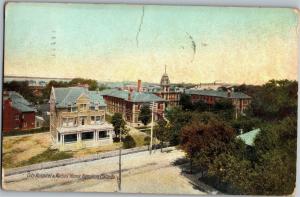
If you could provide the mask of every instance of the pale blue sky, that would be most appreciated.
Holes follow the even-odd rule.
[[[296,11],[291,9],[241,8],[219,8],[191,6],[144,6],[144,16],[137,44],[136,38],[141,20],[143,6],[137,5],[61,4],[33,3],[9,3],[6,8],[5,33],[5,60],[4,75],[44,76],[51,77],[82,77],[91,78],[102,81],[141,80],[158,83],[166,63],[171,82],[211,82],[217,80],[238,83],[262,83],[273,78],[280,78],[297,79],[297,31],[298,15]],[[192,39],[196,45],[195,54],[192,45]],[[55,46],[50,44],[56,42]]]

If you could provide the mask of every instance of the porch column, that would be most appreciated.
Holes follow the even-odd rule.
[[[82,138],[81,137],[81,132],[76,133],[78,134],[78,139],[81,143]]]
[[[110,140],[113,141],[113,136],[112,138],[113,130],[108,130]]]
[[[94,133],[94,142],[97,142],[98,140],[98,131],[95,130]]]
[[[61,145],[64,146],[64,134],[61,134]]]
[[[81,140],[80,137],[80,133],[79,132],[75,133],[77,134],[77,142],[78,144]]]
[[[59,133],[57,131],[56,136],[56,142],[58,145],[59,141]]]

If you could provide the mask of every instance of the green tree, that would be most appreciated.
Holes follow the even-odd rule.
[[[249,152],[249,147],[244,147],[240,146],[236,143],[214,159],[213,163],[209,167],[208,175],[218,177],[220,184],[225,183],[231,186],[227,188],[232,188],[234,189],[227,192],[234,194],[261,195],[286,195],[290,194],[294,191],[296,178],[296,160],[297,130],[297,121],[296,117],[288,117],[278,122],[273,122],[262,128],[260,133],[255,140],[254,152]]]
[[[126,128],[126,123],[124,119],[123,118],[121,113],[115,113],[112,117],[112,122],[116,136],[119,138],[121,137],[120,134],[123,135],[127,135],[128,130]]]
[[[245,133],[252,130],[256,128],[260,128],[260,127],[263,123],[261,119],[253,117],[247,116],[239,116],[238,118],[231,121],[231,126],[236,130],[237,134],[241,134],[239,133],[241,130]]]
[[[124,138],[123,142],[123,146],[125,149],[132,148],[136,146],[136,143],[133,137],[129,135],[128,135]]]
[[[170,130],[169,128],[170,134],[170,144],[173,145],[178,145],[180,142],[180,135],[182,127],[183,127],[190,122],[192,118],[194,113],[189,111],[187,112],[175,107],[167,111],[166,115],[168,120],[170,121]]]
[[[216,156],[223,152],[227,150],[227,145],[230,143],[234,136],[234,131],[231,127],[221,120],[217,120],[214,116],[210,117],[206,114],[202,118],[206,117],[202,121],[195,119],[189,124],[182,128],[181,137],[181,147],[186,153],[191,162],[191,171],[192,173],[193,161],[196,166],[201,168],[202,172],[208,169],[209,165],[212,163]]]
[[[148,146],[148,150],[150,150],[150,143],[151,137],[149,136],[145,136],[144,139],[144,145],[147,145]]]
[[[3,90],[10,91],[15,91],[22,95],[25,99],[34,104],[40,103],[42,100],[42,98],[38,97],[33,94],[33,90],[29,87],[28,82],[29,81],[13,81],[9,82],[5,82],[3,85]]]
[[[88,79],[79,78],[75,78],[73,79],[69,82],[69,83],[70,86],[74,86],[75,84],[75,86],[79,84],[88,84],[89,88],[89,90],[97,90],[98,86],[98,85],[96,80]]]
[[[43,97],[43,99],[47,99],[47,101],[50,97],[50,95],[52,87],[57,87],[55,88],[62,87],[68,87],[68,82],[60,81],[59,81],[52,80],[48,82],[46,86],[42,91]]]
[[[291,115],[296,116],[297,114],[297,98],[298,84],[296,81],[282,80],[271,80],[262,86],[252,97],[252,101],[250,106],[249,113],[254,116],[259,117],[265,120],[279,120],[287,116]]]
[[[166,142],[170,140],[170,128],[168,123],[164,119],[160,119],[162,120],[159,120],[157,124],[154,128],[154,131],[156,134],[157,139],[160,141],[161,153],[164,145],[164,142]]]
[[[182,109],[186,111],[187,110],[191,110],[193,109],[193,105],[191,100],[191,96],[187,94],[182,94],[180,98],[179,103],[182,107]]]
[[[145,126],[150,122],[151,118],[151,113],[150,106],[148,105],[142,105],[141,110],[140,108],[139,119]]]
[[[193,105],[192,109],[197,111],[199,112],[210,111],[210,108],[208,104],[201,100],[198,101],[193,104]]]
[[[233,105],[232,100],[228,99],[218,99],[214,105],[213,104],[212,111],[216,113],[224,120],[232,120],[234,116],[235,109]]]

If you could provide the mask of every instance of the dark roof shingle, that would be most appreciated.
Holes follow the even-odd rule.
[[[153,102],[166,101],[160,97],[159,97],[156,95],[151,93],[139,92],[132,92],[131,98],[129,101],[128,97],[129,93],[128,91],[113,89],[108,89],[100,92],[100,94],[123,99],[127,101],[134,102]]]
[[[103,96],[96,91],[90,91],[86,88],[80,87],[68,87],[66,88],[53,88],[56,101],[56,107],[60,108],[64,108],[69,106],[70,105],[72,106],[76,104],[77,99],[82,95],[83,95],[87,96],[90,100],[90,105],[93,106],[97,104],[99,106],[106,106],[105,102],[104,101]]]
[[[8,91],[8,97],[11,99],[12,103],[12,107],[13,107],[22,112],[36,112],[36,108],[35,110],[34,108],[29,105],[31,105],[23,96],[18,93],[14,91]]]
[[[246,93],[238,92],[231,92],[229,96],[227,91],[209,90],[200,90],[192,89],[188,89],[184,91],[186,92],[184,93],[189,94],[193,94],[207,96],[218,97],[222,98],[243,99],[250,99],[251,97],[245,94]]]

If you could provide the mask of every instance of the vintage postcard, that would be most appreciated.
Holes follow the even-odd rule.
[[[255,8],[151,5],[50,3],[28,3],[14,2],[5,5],[4,66],[2,101],[2,186],[3,190],[24,191],[111,192],[132,193],[215,195],[229,194],[252,195],[295,195],[296,165],[298,68],[298,10],[287,8]]]

